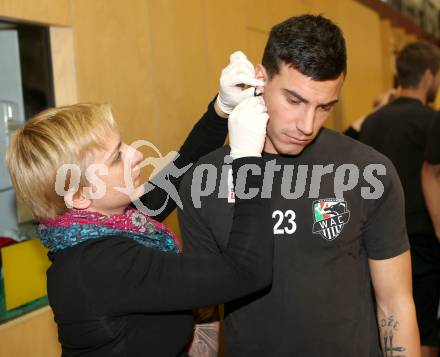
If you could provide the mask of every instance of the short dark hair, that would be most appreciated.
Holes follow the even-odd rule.
[[[397,80],[398,84],[404,88],[413,88],[418,86],[423,75],[429,68],[434,76],[438,72],[440,64],[440,54],[439,49],[428,43],[422,40],[407,44],[398,54],[396,58],[396,62]]]
[[[303,15],[290,18],[274,26],[271,30],[264,52],[262,62],[270,79],[280,71],[280,65],[284,63],[316,81],[321,81],[335,79],[343,73],[346,74],[347,68],[346,50],[345,41],[341,29],[328,19],[320,15]]]

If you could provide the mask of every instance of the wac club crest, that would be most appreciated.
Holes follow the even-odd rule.
[[[331,241],[337,238],[343,230],[345,224],[348,223],[350,216],[350,212],[348,208],[347,202],[341,199],[332,198],[330,199],[324,199],[313,201],[313,215],[314,219],[313,232],[315,234],[320,234],[326,241]]]

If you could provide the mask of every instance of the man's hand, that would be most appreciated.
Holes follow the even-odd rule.
[[[238,104],[246,98],[253,96],[255,87],[258,86],[264,86],[264,82],[255,78],[255,71],[253,65],[241,51],[237,51],[230,55],[230,63],[227,67],[223,69],[220,79],[220,84],[219,93],[215,105],[217,113],[226,118]],[[250,86],[250,88],[246,88],[246,86]]]
[[[230,156],[234,159],[247,156],[255,156],[260,157],[264,146],[266,134],[266,128],[269,117],[263,97],[259,96],[255,97],[253,96],[246,99],[237,106],[232,112],[229,118],[228,124],[229,130],[229,139],[231,150]]]

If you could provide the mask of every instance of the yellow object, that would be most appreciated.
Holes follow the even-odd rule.
[[[9,310],[47,295],[46,284],[46,271],[51,264],[47,257],[47,250],[38,239],[33,239],[2,248],[1,253],[6,305],[6,309]]]

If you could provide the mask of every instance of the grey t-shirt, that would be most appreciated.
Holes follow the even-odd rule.
[[[328,129],[323,129],[313,143],[297,156],[265,154],[267,182],[274,181],[263,188],[264,194],[270,194],[273,238],[275,242],[274,277],[272,287],[226,305],[225,332],[225,357],[289,357],[293,356],[324,357],[381,357],[373,295],[369,271],[368,259],[387,259],[397,256],[409,249],[405,224],[403,194],[400,182],[394,167],[387,158],[365,145]],[[231,182],[227,180],[229,167],[224,160],[230,149],[226,146],[203,157],[184,178],[180,187],[183,210],[178,211],[185,254],[223,249],[229,238],[233,211]],[[217,178],[217,184],[212,192],[212,176]]]

